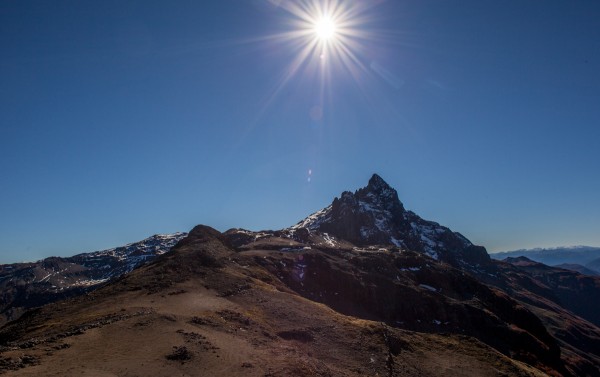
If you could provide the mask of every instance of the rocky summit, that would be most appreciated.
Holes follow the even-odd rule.
[[[391,245],[401,248],[421,252],[433,258],[459,266],[474,266],[491,262],[489,256],[484,248],[473,244],[463,236],[435,222],[424,220],[412,211],[407,211],[399,199],[397,191],[390,186],[378,175],[374,174],[369,181],[367,186],[354,192],[345,191],[327,207],[311,215],[294,226],[290,229],[306,229],[329,234],[357,245]]]
[[[0,372],[16,376],[91,375],[163,376],[168,375],[207,376],[600,376],[600,325],[592,298],[600,296],[600,279],[523,260],[491,261],[482,247],[475,246],[461,235],[404,209],[396,191],[375,174],[364,189],[343,193],[333,203],[290,228],[256,232],[235,228],[223,233],[203,224],[195,227],[168,252],[91,292],[36,308],[0,328]]]

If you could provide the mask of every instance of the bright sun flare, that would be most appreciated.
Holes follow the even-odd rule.
[[[315,24],[314,30],[318,38],[323,41],[331,40],[335,36],[336,32],[336,26],[334,21],[328,16],[322,16]]]
[[[305,78],[317,78],[320,84],[318,94],[319,101],[324,102],[333,75],[348,74],[358,82],[362,81],[364,75],[373,73],[368,60],[362,54],[369,42],[376,41],[375,35],[368,27],[373,21],[368,10],[381,2],[377,0],[267,0],[279,9],[285,11],[289,17],[284,24],[290,28],[285,31],[265,38],[281,45],[282,51],[293,52],[293,57],[284,71],[269,100],[270,101],[295,77],[301,75]]]

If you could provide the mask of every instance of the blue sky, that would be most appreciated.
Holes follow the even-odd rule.
[[[234,226],[255,230],[287,227],[326,205],[342,191],[363,187],[375,171],[396,188],[406,208],[458,231],[490,251],[576,244],[600,245],[600,35],[598,2],[448,1],[344,1],[340,9],[353,9],[323,58],[313,54],[300,61],[302,44],[315,35],[291,38],[301,25],[290,1],[4,1],[0,4],[0,264],[96,250],[136,241],[156,233],[185,231],[202,222],[223,231]],[[342,65],[331,47],[343,40],[353,59]],[[303,1],[309,7],[323,2]]]

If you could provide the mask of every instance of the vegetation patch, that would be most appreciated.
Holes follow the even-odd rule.
[[[313,335],[309,332],[304,330],[290,330],[288,331],[282,331],[277,333],[277,335],[283,339],[288,340],[293,340],[298,341],[303,343],[307,343],[313,341],[314,339]]]
[[[191,360],[193,356],[192,352],[187,349],[187,347],[183,346],[175,346],[174,345],[173,350],[170,354],[166,355],[166,359],[174,361],[179,361],[183,362]]]

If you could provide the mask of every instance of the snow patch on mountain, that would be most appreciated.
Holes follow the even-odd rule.
[[[177,242],[185,237],[188,233],[181,233],[155,235],[139,242],[131,243],[124,246],[88,253],[79,254],[69,258],[51,257],[35,262],[0,265],[0,324],[7,320],[16,319],[23,310],[58,300],[67,297],[83,293],[121,276],[141,266],[170,251]]]
[[[305,228],[311,230],[315,230],[319,228],[320,224],[329,220],[331,212],[332,206],[330,205],[321,210],[318,211],[310,215],[306,218],[288,229],[296,230],[301,228]]]

